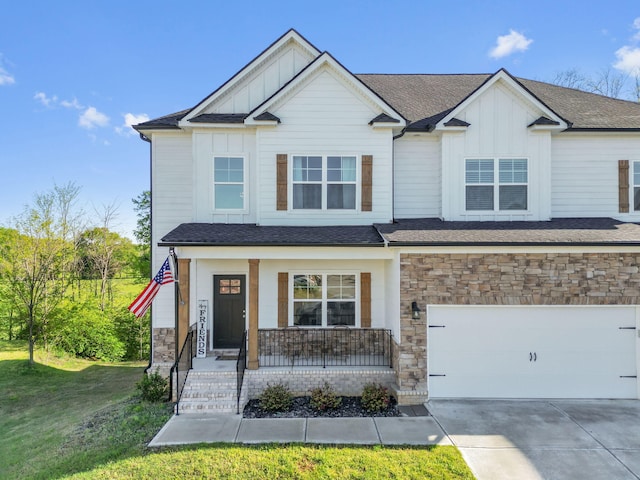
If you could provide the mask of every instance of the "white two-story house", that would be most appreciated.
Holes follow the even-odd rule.
[[[163,287],[155,301],[152,314],[152,366],[172,366],[189,330],[200,320],[206,327],[206,352],[239,348],[246,330],[247,373],[279,370],[292,382],[300,364],[307,374],[312,367],[320,379],[338,370],[343,377],[355,379],[363,371],[389,384],[400,403],[419,403],[430,397],[499,397],[640,398],[640,225],[640,162],[640,105],[517,77],[502,69],[493,74],[443,75],[355,74],[291,29],[194,107],[135,126],[151,147],[152,258],[156,270],[171,251],[177,257],[179,292]]]

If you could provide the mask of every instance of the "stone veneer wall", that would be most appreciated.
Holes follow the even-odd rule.
[[[364,386],[368,383],[379,383],[390,388],[395,381],[396,376],[393,369],[381,367],[361,367],[363,368],[339,369],[325,369],[321,368],[295,369],[262,368],[257,370],[246,370],[244,385],[248,387],[248,395],[250,399],[258,398],[262,392],[267,386],[282,383],[288,386],[294,395],[299,396],[309,395],[310,391],[314,388],[322,386],[326,380],[332,386],[339,395],[350,396],[360,396]]]
[[[163,375],[168,377],[171,368],[175,362],[175,328],[154,328],[152,334],[152,350],[153,354],[151,367],[150,371],[154,372],[157,370]]]
[[[425,313],[418,321],[411,317],[411,302],[417,301],[422,309],[426,305],[631,305],[640,303],[640,253],[549,253],[539,254],[503,253],[499,254],[401,254],[401,316],[400,351],[397,365],[399,395],[414,392],[417,398],[426,398],[427,390],[426,340],[427,330]]]

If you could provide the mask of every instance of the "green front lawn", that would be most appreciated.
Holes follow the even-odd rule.
[[[46,358],[40,351],[36,357],[38,364],[32,370],[27,367],[27,352],[25,343],[0,341],[0,479],[34,478],[41,479],[77,478],[82,479],[131,479],[200,478],[261,479],[294,478],[298,479],[337,478],[410,478],[473,479],[472,475],[455,447],[375,447],[292,445],[245,446],[224,444],[191,446],[150,450],[145,446],[171,415],[171,405],[147,404],[136,398],[134,385],[141,377],[144,365],[138,364],[109,364],[54,357]]]

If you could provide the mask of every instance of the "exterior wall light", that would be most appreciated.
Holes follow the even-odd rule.
[[[411,305],[412,313],[412,318],[414,319],[418,319],[420,318],[421,310],[418,306],[417,302],[415,301],[413,301]]]

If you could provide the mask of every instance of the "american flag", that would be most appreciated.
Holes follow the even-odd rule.
[[[131,304],[128,308],[137,318],[142,317],[146,312],[150,306],[154,298],[162,285],[168,284],[174,281],[169,262],[168,256],[167,258],[156,275],[149,283],[146,287]]]

